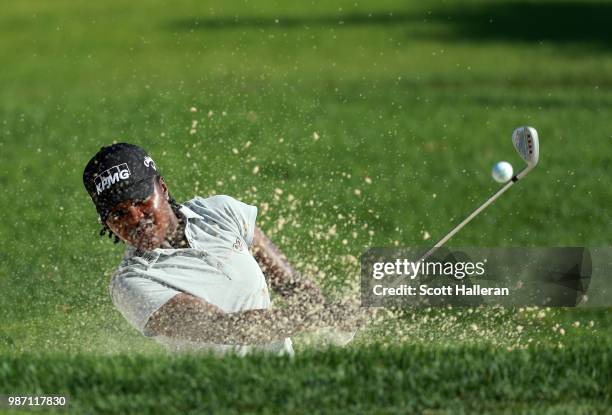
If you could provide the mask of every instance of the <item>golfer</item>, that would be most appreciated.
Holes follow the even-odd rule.
[[[256,225],[257,208],[228,196],[196,197],[180,205],[171,197],[168,186],[151,157],[142,148],[126,143],[118,143],[101,149],[88,163],[83,174],[84,184],[97,210],[104,233],[126,244],[125,256],[111,279],[109,289],[113,303],[126,320],[143,335],[151,337],[172,351],[210,350],[222,353],[230,351],[242,354],[255,350],[284,354],[293,354],[291,336],[302,331],[337,325],[349,330],[360,324],[360,308],[343,303],[328,304],[315,284],[297,273],[279,250]],[[271,309],[269,287],[286,301],[286,307]]]

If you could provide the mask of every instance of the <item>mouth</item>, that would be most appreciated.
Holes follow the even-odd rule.
[[[155,232],[155,228],[154,224],[152,220],[143,220],[136,226],[129,231],[129,235],[130,239],[140,246],[147,247],[154,247],[158,239]]]

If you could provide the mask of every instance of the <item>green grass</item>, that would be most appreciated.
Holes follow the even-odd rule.
[[[272,359],[258,356],[220,360],[213,357],[189,356],[178,359],[165,356],[128,355],[117,357],[79,356],[73,357],[56,356],[41,358],[32,355],[27,359],[1,359],[0,364],[0,387],[16,387],[31,394],[52,391],[72,397],[71,410],[79,414],[95,410],[107,413],[131,413],[158,412],[159,408],[171,406],[181,413],[242,413],[262,410],[267,413],[319,413],[334,407],[341,413],[410,413],[430,409],[432,413],[469,413],[475,410],[492,413],[517,413],[527,409],[545,408],[550,413],[586,413],[582,408],[609,410],[612,379],[609,368],[611,358],[610,349],[603,353],[595,344],[584,344],[571,349],[553,351],[543,348],[507,352],[482,346],[458,349],[450,349],[429,345],[349,350],[329,350],[324,353],[306,352],[291,360],[287,358]]]
[[[151,152],[177,200],[215,193],[229,194],[260,207],[259,222],[301,270],[315,277],[330,294],[356,282],[360,268],[354,260],[367,246],[429,245],[422,232],[439,237],[497,188],[488,174],[493,162],[504,159],[521,166],[508,137],[515,126],[528,123],[539,129],[542,153],[540,167],[453,239],[454,246],[606,246],[612,231],[610,186],[612,81],[610,2],[499,1],[399,2],[394,1],[284,2],[108,2],[28,1],[5,4],[0,19],[0,173],[0,212],[0,369],[0,393],[28,390],[70,392],[80,413],[129,411],[132,404],[157,402],[158,388],[143,393],[138,382],[166,384],[164,413],[180,413],[200,403],[203,408],[239,411],[238,405],[262,404],[262,412],[301,410],[371,412],[495,412],[580,413],[609,412],[612,330],[609,310],[549,310],[541,319],[536,311],[414,311],[395,316],[359,338],[354,348],[343,351],[311,351],[305,338],[295,341],[300,354],[294,362],[265,358],[190,361],[163,357],[160,347],[137,335],[113,308],[107,293],[108,278],[120,260],[123,248],[97,238],[96,214],[80,180],[84,165],[100,146],[119,139],[142,145]],[[287,399],[262,403],[263,392]],[[208,389],[179,384],[202,381]],[[489,373],[491,383],[475,381]],[[199,121],[194,135],[189,132],[193,121]],[[169,405],[171,397],[187,406]],[[240,382],[226,382],[230,373]]]

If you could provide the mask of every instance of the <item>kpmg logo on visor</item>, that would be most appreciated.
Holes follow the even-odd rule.
[[[122,180],[128,179],[130,176],[130,172],[127,163],[123,163],[112,167],[94,177],[94,182],[96,186],[96,190],[98,195],[110,187],[114,184]]]

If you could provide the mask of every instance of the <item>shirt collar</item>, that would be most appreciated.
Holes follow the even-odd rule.
[[[181,205],[180,208],[180,212],[188,219],[197,218],[201,217],[199,215],[190,209],[186,206],[185,205]]]

